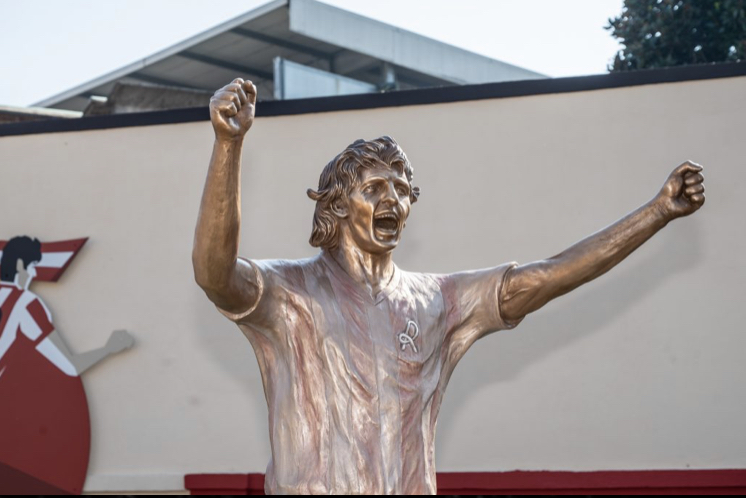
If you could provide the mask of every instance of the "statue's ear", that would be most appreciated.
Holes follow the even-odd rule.
[[[25,271],[25,269],[26,269],[22,258],[18,258],[16,264],[16,271],[19,273],[21,273]]]
[[[337,217],[342,219],[347,218],[348,214],[347,203],[342,199],[339,198],[334,200],[331,204],[330,209]]]

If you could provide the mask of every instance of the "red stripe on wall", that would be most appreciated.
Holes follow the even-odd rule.
[[[77,252],[86,242],[89,239],[88,238],[72,239],[63,241],[51,242],[46,242],[42,243],[42,252]]]
[[[49,252],[71,252],[73,253],[64,266],[60,268],[53,268],[37,267],[37,275],[36,280],[41,281],[46,281],[57,282],[76,256],[85,243],[89,239],[87,238],[74,239],[52,242],[41,243],[41,247],[42,253]],[[4,249],[8,241],[0,241],[0,251]]]
[[[34,281],[41,281],[56,282],[64,271],[64,269],[60,268],[36,267],[37,275]]]
[[[41,337],[37,338],[35,344],[36,344],[48,336],[54,329],[54,327],[50,321],[40,301],[36,297],[32,302],[28,304],[27,309],[33,319],[42,332]]]
[[[84,244],[87,242],[88,238],[84,238],[55,242],[42,243],[42,252],[61,252],[72,251],[73,255],[68,260],[64,266],[56,270],[48,279],[48,281],[57,282],[72,262]],[[41,277],[41,271],[39,271],[39,277]]]
[[[554,471],[527,471],[460,473],[438,473],[438,493],[442,495],[522,495],[527,494],[584,495],[654,494],[658,495],[683,494],[687,495],[702,494],[730,495],[746,493],[746,469],[728,469],[724,470],[665,470],[576,472]],[[264,474],[190,474],[185,477],[185,487],[193,495],[247,494],[252,495],[263,494]]]
[[[185,476],[185,489],[189,490],[192,495],[264,495],[264,474],[191,474]]]

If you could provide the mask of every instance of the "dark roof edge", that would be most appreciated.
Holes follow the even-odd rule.
[[[620,88],[643,85],[746,76],[746,62],[686,66],[597,75],[548,79],[540,79],[469,85],[440,87],[375,94],[366,94],[293,100],[260,102],[257,108],[257,117],[268,117],[312,113],[453,102]],[[64,120],[35,121],[0,125],[0,137],[44,133],[88,130],[181,123],[209,120],[209,113],[206,107],[88,117]]]

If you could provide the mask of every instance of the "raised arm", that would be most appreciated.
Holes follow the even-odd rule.
[[[552,258],[523,265],[511,270],[501,292],[501,313],[506,320],[516,320],[540,308],[548,302],[602,275],[619,263],[672,220],[695,213],[705,202],[702,167],[692,162],[686,162],[673,171],[655,198],[615,223],[575,244]]]
[[[196,281],[205,292],[210,300],[223,309],[233,312],[242,311],[257,298],[258,288],[254,281],[255,276],[249,266],[237,259],[240,223],[240,176],[241,154],[244,136],[253,123],[256,98],[256,87],[250,82],[238,78],[215,93],[210,102],[210,115],[215,134],[215,140],[200,208],[195,234],[192,258]]]

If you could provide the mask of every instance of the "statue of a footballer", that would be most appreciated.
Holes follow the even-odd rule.
[[[256,89],[251,82],[237,79],[216,92],[209,106],[216,137],[196,230],[193,259],[196,281],[224,315],[236,322],[252,344],[260,367],[268,406],[272,458],[266,472],[266,492],[276,494],[434,494],[436,490],[434,459],[434,430],[444,391],[456,364],[475,341],[488,333],[516,326],[525,315],[611,269],[673,219],[694,213],[705,203],[702,168],[689,161],[674,169],[655,198],[610,226],[586,238],[556,256],[523,265],[509,263],[487,269],[444,275],[412,273],[397,268],[391,259],[419,191],[412,183],[413,169],[401,148],[389,137],[354,142],[330,162],[321,173],[318,189],[307,192],[316,203],[310,244],[321,249],[316,257],[300,260],[252,261],[238,258],[240,215],[240,170],[242,142],[254,119]]]

